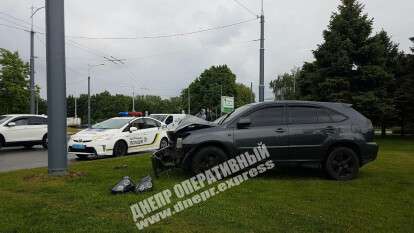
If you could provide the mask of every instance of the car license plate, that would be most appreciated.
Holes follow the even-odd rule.
[[[85,149],[85,145],[81,144],[73,144],[72,147],[74,149]]]

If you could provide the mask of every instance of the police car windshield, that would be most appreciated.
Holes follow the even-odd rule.
[[[130,122],[131,119],[125,118],[126,119],[120,118],[112,118],[114,119],[109,119],[105,121],[98,123],[92,126],[93,129],[119,129],[121,128]]]
[[[167,115],[155,115],[151,114],[150,117],[160,121],[163,122],[164,122],[165,118],[166,120]]]
[[[7,120],[11,118],[10,116],[6,116],[2,115],[1,117],[0,115],[0,124],[2,124],[7,121]]]

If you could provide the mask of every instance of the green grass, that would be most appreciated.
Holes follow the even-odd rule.
[[[362,168],[358,179],[348,182],[337,182],[325,179],[320,171],[313,169],[288,169],[276,170],[218,195],[207,201],[149,227],[143,232],[307,232],[414,232],[414,139],[385,138],[377,140],[380,144],[380,152],[378,160]],[[140,194],[111,195],[109,190],[122,176],[128,175],[137,180],[141,177],[151,173],[149,155],[139,157],[126,157],[76,163],[70,167],[71,175],[64,177],[48,177],[45,168],[0,173],[0,232],[138,232],[132,220],[129,205],[137,202],[165,188],[170,188],[187,177],[180,172],[173,172],[156,180],[154,193]],[[128,168],[118,169],[113,168],[127,163]]]

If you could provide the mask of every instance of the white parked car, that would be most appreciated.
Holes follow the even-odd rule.
[[[168,146],[168,139],[166,135],[166,125],[155,119],[148,117],[115,117],[96,124],[91,127],[80,132],[72,136],[68,144],[68,149],[69,153],[77,155],[79,158],[83,158],[109,155],[116,156],[121,156],[126,154],[135,152],[156,150]]]
[[[29,149],[35,145],[41,145],[45,148],[47,148],[47,116],[41,115],[17,114],[11,115],[0,115],[0,147],[19,146],[24,146]]]
[[[186,118],[187,115],[185,114],[150,114],[150,118],[151,117],[160,121],[167,125],[169,129],[174,129],[182,119]]]

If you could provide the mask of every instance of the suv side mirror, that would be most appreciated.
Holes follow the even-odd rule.
[[[240,128],[245,128],[251,124],[251,122],[250,118],[246,117],[243,117],[242,119],[241,117],[237,123],[237,127]]]
[[[7,124],[7,126],[12,127],[16,126],[16,123],[15,122],[11,122]]]
[[[129,131],[132,133],[133,132],[139,130],[135,127],[130,127]]]

